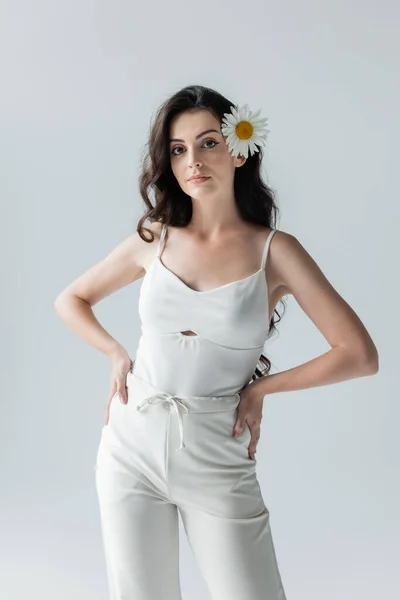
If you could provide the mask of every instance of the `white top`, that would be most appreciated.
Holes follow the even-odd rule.
[[[142,281],[139,299],[139,311],[142,331],[132,371],[139,377],[168,393],[186,395],[233,395],[249,382],[255,369],[269,332],[269,318],[268,293],[265,270],[268,251],[275,229],[270,232],[265,243],[260,269],[251,275],[207,291],[196,291],[188,286],[161,262],[161,250],[167,228],[164,224],[160,238],[157,255],[150,265]],[[186,335],[180,332],[191,330],[198,335]]]

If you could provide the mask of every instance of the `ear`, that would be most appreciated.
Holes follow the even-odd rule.
[[[246,161],[247,160],[244,156],[240,155],[238,157],[234,157],[234,165],[235,167],[239,167],[243,166],[243,165]]]

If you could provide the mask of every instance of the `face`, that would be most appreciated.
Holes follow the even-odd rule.
[[[243,165],[246,159],[242,157],[233,157],[229,151],[225,139],[220,130],[221,124],[210,111],[203,109],[198,109],[191,111],[187,111],[175,116],[170,125],[170,136],[169,149],[171,168],[180,186],[185,193],[194,198],[211,195],[233,189],[233,184],[235,169]],[[196,173],[208,177],[205,181],[188,180]]]

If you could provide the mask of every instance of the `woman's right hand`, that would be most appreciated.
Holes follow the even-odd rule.
[[[110,357],[111,363],[111,369],[110,390],[106,407],[106,414],[105,425],[108,425],[110,406],[112,401],[117,394],[116,400],[118,400],[125,404],[128,402],[128,393],[126,385],[127,375],[131,369],[134,362],[129,356],[125,349],[122,348]]]

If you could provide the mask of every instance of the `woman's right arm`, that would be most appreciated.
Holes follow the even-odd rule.
[[[135,233],[121,243],[105,258],[80,276],[66,287],[57,297],[54,303],[56,313],[67,325],[74,332],[85,341],[99,350],[110,356],[119,346],[115,339],[103,328],[95,317],[92,308],[96,304],[101,300],[143,276],[145,272],[143,265],[145,261],[144,256],[149,245],[141,239],[139,235]]]
[[[136,232],[121,243],[105,258],[80,276],[66,287],[55,299],[54,306],[57,314],[73,332],[86,342],[107,355],[112,360],[112,377],[110,393],[113,394],[115,387],[125,397],[125,389],[119,390],[120,384],[130,367],[131,361],[126,349],[112,337],[102,326],[96,318],[91,308],[101,300],[145,275],[146,256],[153,251],[148,249],[153,245],[146,242]],[[156,240],[159,236],[159,223],[145,224],[155,235]]]

